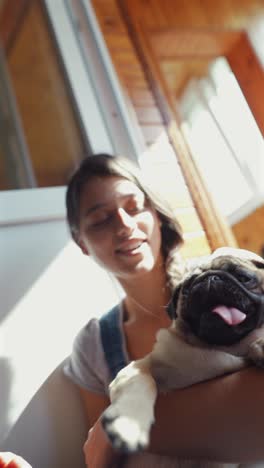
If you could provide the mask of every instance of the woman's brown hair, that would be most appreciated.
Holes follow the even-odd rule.
[[[156,211],[161,222],[162,250],[165,262],[167,263],[172,252],[183,243],[182,229],[171,207],[163,200],[159,196],[157,192],[153,189],[152,184],[147,178],[145,173],[141,170],[127,158],[114,156],[108,154],[100,153],[85,158],[71,178],[69,182],[66,194],[66,199],[67,219],[71,234],[76,243],[78,243],[80,219],[80,201],[83,188],[88,183],[90,179],[96,176],[102,177],[117,176],[132,181],[145,195],[147,200]]]

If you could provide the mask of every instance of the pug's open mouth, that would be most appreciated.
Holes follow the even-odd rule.
[[[183,297],[185,296],[183,303],[182,317],[188,324],[192,332],[202,340],[211,345],[230,345],[235,343],[245,336],[252,330],[260,325],[261,310],[263,306],[263,295],[256,292],[258,283],[257,278],[253,273],[244,271],[236,274],[236,276],[228,272],[220,270],[212,270],[203,273],[194,278],[183,293]]]

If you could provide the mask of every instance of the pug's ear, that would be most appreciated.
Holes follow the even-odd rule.
[[[176,287],[174,291],[171,299],[166,308],[166,310],[171,320],[173,320],[177,318],[177,313],[176,313],[178,301],[182,285],[182,283],[179,283],[177,287]]]
[[[262,260],[253,260],[252,263],[259,269],[264,269],[264,259]]]

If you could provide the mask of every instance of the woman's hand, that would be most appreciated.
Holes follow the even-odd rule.
[[[27,462],[21,457],[10,452],[5,452],[1,453],[0,451],[0,468],[31,468],[31,465]]]
[[[114,451],[101,425],[100,418],[90,430],[88,434],[88,437],[84,445],[83,450],[85,455],[85,459],[86,465],[90,468],[117,468],[120,460],[121,460],[121,456]]]

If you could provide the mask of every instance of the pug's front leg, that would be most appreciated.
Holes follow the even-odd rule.
[[[154,421],[154,407],[157,395],[157,389],[156,384],[148,369],[147,363],[147,359],[139,361],[133,362],[120,371],[115,379],[110,385],[110,392],[111,404],[104,412],[102,416],[102,424],[114,448],[124,453],[132,453],[142,450],[148,446],[151,426]]]
[[[252,343],[249,347],[248,354],[248,358],[258,367],[264,368],[264,338],[258,338],[257,340]]]

